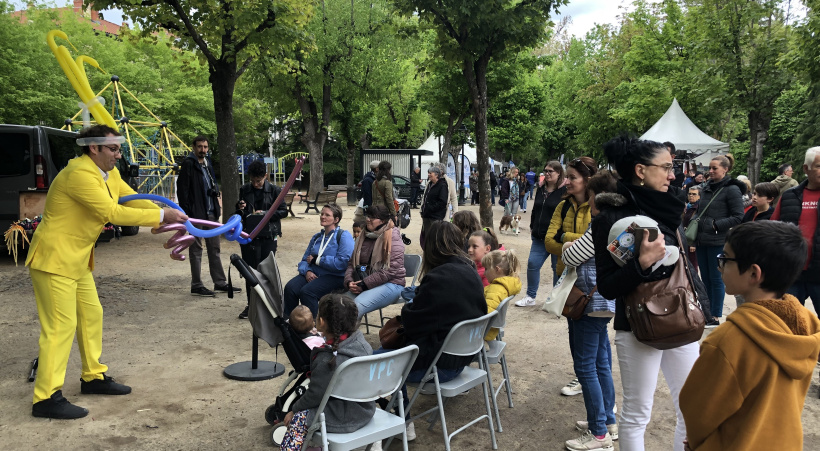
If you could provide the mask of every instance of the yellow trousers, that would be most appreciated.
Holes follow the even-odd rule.
[[[29,269],[35,295],[41,327],[39,342],[38,370],[34,390],[33,403],[51,398],[52,394],[63,387],[68,359],[76,331],[82,362],[82,379],[86,381],[103,378],[103,374],[109,368],[99,362],[102,350],[103,310],[99,300],[94,280],[90,269],[77,280],[50,273]]]

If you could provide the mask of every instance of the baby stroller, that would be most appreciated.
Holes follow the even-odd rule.
[[[310,350],[291,328],[288,322],[281,317],[283,306],[283,287],[275,257],[272,253],[259,264],[257,270],[250,268],[237,254],[231,255],[231,262],[249,283],[249,320],[256,336],[266,342],[272,347],[280,345],[294,369],[289,374],[273,404],[265,410],[265,420],[274,427],[271,432],[271,439],[274,445],[280,445],[287,428],[283,421],[292,404],[306,392],[309,382],[308,372],[310,368]]]

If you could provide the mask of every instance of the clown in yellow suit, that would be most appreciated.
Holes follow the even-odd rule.
[[[82,363],[81,390],[82,394],[129,394],[131,389],[106,376],[107,367],[99,362],[102,350],[102,325],[103,313],[92,274],[94,266],[94,245],[105,224],[109,222],[121,225],[157,226],[161,223],[184,222],[188,217],[176,210],[168,208],[161,209],[150,201],[138,200],[119,206],[118,198],[135,193],[120,177],[115,165],[121,157],[120,144],[124,141],[116,130],[104,125],[97,125],[84,130],[77,141],[83,149],[83,155],[73,159],[55,178],[49,189],[42,221],[34,235],[26,262],[33,284],[41,326],[38,371],[35,385],[32,414],[36,417],[67,419],[80,418],[87,415],[87,410],[69,403],[62,395],[68,358],[76,331]]]

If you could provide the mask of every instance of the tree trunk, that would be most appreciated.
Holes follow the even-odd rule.
[[[447,156],[450,152],[452,139],[453,134],[460,128],[466,116],[466,113],[461,114],[456,117],[451,113],[448,119],[448,126],[443,136],[444,142],[439,157],[442,164],[447,164]]]
[[[226,207],[234,204],[239,199],[239,179],[237,161],[236,141],[232,106],[237,70],[235,62],[221,62],[211,71],[210,80],[214,97],[215,117],[217,128],[217,147],[219,156],[222,202],[223,207],[222,220],[227,220],[229,216],[225,212]]]
[[[768,138],[768,132],[771,120],[771,117],[764,112],[756,110],[751,110],[748,116],[748,124],[750,132],[750,149],[747,161],[747,176],[754,187],[759,181],[764,146]]]
[[[328,135],[327,123],[330,119],[330,85],[325,85],[323,91],[323,113],[320,121],[315,101],[303,91],[301,83],[298,79],[295,83],[295,95],[300,108],[304,132],[300,140],[308,150],[310,163],[310,179],[309,190],[311,197],[324,189],[324,175],[322,151]]]
[[[486,75],[490,57],[487,52],[476,61],[465,60],[463,70],[470,92],[472,100],[472,107],[475,123],[475,130],[479,185],[479,216],[482,227],[493,227],[493,216],[490,192],[490,180],[489,147],[487,129],[487,122],[488,100]]]

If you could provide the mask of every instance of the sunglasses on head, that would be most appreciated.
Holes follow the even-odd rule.
[[[588,171],[591,175],[593,171],[587,164],[585,164],[581,158],[577,158],[570,161],[569,166],[574,168],[575,167],[579,164],[584,166]]]

